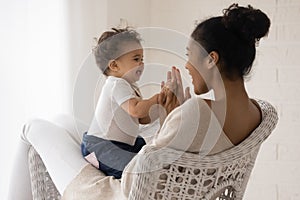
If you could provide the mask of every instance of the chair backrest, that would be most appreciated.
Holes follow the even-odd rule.
[[[184,152],[168,148],[158,149],[157,147],[146,145],[138,155],[136,169],[137,173],[134,179],[132,188],[129,195],[129,199],[135,200],[148,199],[160,199],[181,200],[185,199],[196,200],[240,200],[243,196],[260,147],[262,143],[270,134],[276,126],[278,119],[277,112],[269,103],[258,100],[262,113],[262,122],[251,135],[238,145],[227,150],[213,155],[203,156],[194,153]]]

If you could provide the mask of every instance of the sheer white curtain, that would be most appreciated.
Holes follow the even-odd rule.
[[[1,97],[0,101],[1,137],[2,143],[0,146],[1,150],[0,195],[2,198],[6,196],[13,158],[16,150],[19,137],[22,129],[22,125],[28,120],[35,117],[46,118],[57,113],[70,112],[70,108],[67,105],[70,84],[68,72],[67,35],[68,28],[66,25],[67,19],[66,2],[58,0],[47,1],[31,0],[14,0],[10,1],[1,1],[0,14],[1,31],[0,36],[0,53],[1,57],[0,62],[0,87]],[[22,165],[19,171],[14,173],[22,173]]]
[[[106,27],[106,0],[93,0],[89,1],[81,0],[9,0],[11,1],[0,0],[0,25],[1,29],[0,34],[0,90],[1,96],[0,100],[1,140],[0,150],[1,154],[0,187],[0,195],[2,199],[6,199],[10,174],[13,161],[23,124],[32,118],[39,118],[50,119],[55,115],[62,113],[67,113],[72,114],[72,95],[74,83],[81,64],[92,48],[93,38],[98,36]],[[22,166],[20,166],[20,171],[12,173],[22,173]]]

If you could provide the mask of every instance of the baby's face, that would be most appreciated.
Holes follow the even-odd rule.
[[[142,47],[139,43],[133,42],[129,43],[123,48],[123,53],[116,61],[119,67],[119,72],[120,76],[126,80],[131,83],[133,83],[139,80],[142,74],[144,69],[143,56],[143,51]]]

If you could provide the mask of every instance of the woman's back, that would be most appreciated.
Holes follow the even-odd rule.
[[[225,133],[231,142],[235,145],[239,144],[241,142],[251,134],[253,130],[255,130],[259,125],[261,121],[261,112],[259,106],[255,101],[256,100],[250,100],[242,102],[241,103],[240,99],[237,99],[232,102],[228,103],[226,114],[225,122],[223,128],[224,133]]]
[[[231,142],[232,144],[236,145],[241,142],[251,134],[253,130],[257,128],[261,122],[262,118],[261,110],[259,105],[254,99],[250,99],[245,88],[244,83],[240,78],[239,80],[231,81],[230,80],[224,81],[224,85],[223,92],[225,94],[223,98],[217,99],[213,101],[206,100],[206,102],[210,107],[218,119],[220,123],[223,127],[223,131]]]

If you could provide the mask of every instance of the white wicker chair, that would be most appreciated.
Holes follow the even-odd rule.
[[[53,182],[42,160],[39,155],[32,146],[29,150],[28,157],[30,175],[31,179],[31,183],[33,200],[57,200],[61,199],[61,196]]]
[[[263,101],[258,101],[262,110],[263,119],[261,124],[251,135],[238,145],[218,154],[201,157],[197,154],[189,153],[166,148],[162,150],[152,146],[145,146],[139,154],[137,162],[136,170],[145,173],[137,173],[134,179],[133,186],[129,195],[129,200],[159,199],[182,200],[242,200],[258,151],[261,145],[274,129],[278,120],[277,112],[271,105]],[[34,199],[59,199],[60,197],[36,151],[32,148],[29,154],[29,161],[32,180],[33,192]]]
[[[161,199],[180,200],[184,199],[197,200],[242,200],[246,187],[249,178],[258,152],[261,145],[274,129],[277,123],[278,119],[276,111],[271,105],[262,101],[258,101],[262,109],[263,120],[259,127],[247,138],[238,145],[220,153],[203,157],[196,154],[178,151],[171,149],[166,149],[160,150],[155,147],[145,146],[139,154],[136,167],[136,171],[146,173],[137,173],[133,184],[134,186],[131,191],[129,199],[150,199]]]

